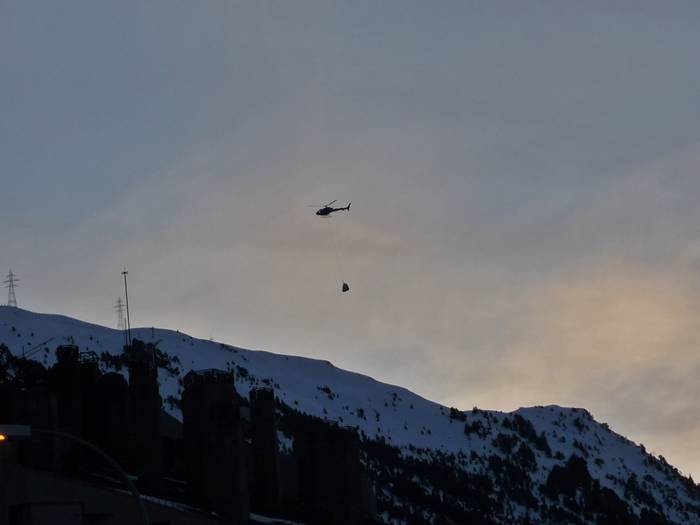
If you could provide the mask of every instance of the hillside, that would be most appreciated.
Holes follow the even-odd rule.
[[[700,488],[664,461],[648,454],[645,449],[599,423],[584,409],[555,406],[524,408],[508,413],[476,409],[464,412],[429,401],[401,387],[381,383],[369,377],[336,368],[330,362],[250,350],[194,338],[176,331],[152,328],[131,330],[134,338],[157,343],[167,358],[158,374],[166,410],[180,419],[181,378],[191,369],[217,368],[235,371],[237,391],[245,397],[253,386],[271,386],[282,403],[280,413],[282,432],[286,421],[305,413],[356,429],[364,438],[365,461],[375,485],[380,516],[385,523],[521,523],[700,524]],[[51,366],[56,345],[71,343],[102,356],[103,366],[110,365],[109,355],[120,355],[124,340],[123,332],[57,315],[38,314],[14,308],[0,307],[0,340],[17,356],[24,355]],[[282,443],[292,447],[290,440],[282,435]]]

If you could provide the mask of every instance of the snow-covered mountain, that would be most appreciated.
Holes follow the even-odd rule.
[[[216,342],[196,339],[174,330],[144,328],[131,330],[133,338],[156,343],[170,360],[158,373],[166,410],[180,419],[179,402],[184,374],[193,369],[216,368],[234,370],[238,392],[245,397],[253,386],[271,386],[289,414],[300,412],[353,428],[364,438],[365,461],[374,482],[380,517],[386,523],[523,523],[700,524],[700,487],[664,461],[648,454],[645,449],[599,423],[584,409],[555,406],[524,408],[508,413],[476,409],[465,412],[429,401],[405,389],[373,380],[369,377],[336,368],[326,361],[248,350]],[[16,308],[0,307],[0,344],[5,344],[15,356],[26,356],[50,366],[54,363],[56,346],[71,343],[102,356],[103,366],[110,366],[109,356],[121,354],[124,341],[123,332],[61,316],[34,313]],[[282,436],[282,443],[290,446],[289,439]]]

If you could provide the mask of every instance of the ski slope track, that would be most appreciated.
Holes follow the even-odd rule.
[[[470,474],[492,476],[494,458],[507,459],[528,443],[531,456],[527,483],[537,501],[544,501],[544,487],[552,481],[553,469],[563,469],[574,455],[582,458],[592,479],[603,488],[611,489],[639,518],[647,508],[667,521],[639,521],[635,523],[700,524],[700,488],[664,460],[647,453],[643,447],[610,430],[607,424],[597,423],[585,409],[554,406],[522,408],[510,413],[475,409],[462,412],[425,399],[403,388],[379,382],[367,376],[339,369],[326,361],[245,349],[217,342],[193,338],[179,331],[154,328],[132,329],[132,338],[148,342],[158,342],[158,348],[179,361],[176,371],[158,370],[165,410],[181,420],[177,404],[167,400],[180,398],[183,377],[188,371],[211,368],[231,370],[235,373],[237,390],[244,397],[256,385],[273,388],[277,397],[291,408],[353,428],[370,440],[379,440],[400,450],[402,456],[426,461],[435,454],[449,458],[454,467]],[[16,357],[26,354],[49,367],[55,362],[55,348],[62,344],[77,344],[81,350],[118,355],[123,351],[124,332],[58,315],[39,314],[16,308],[0,307],[0,340]],[[570,508],[579,496],[576,492],[569,503],[563,495],[551,496],[548,505],[557,505],[576,518],[542,519],[542,503],[522,504],[516,500],[503,503],[494,523],[609,523],[583,517]],[[410,504],[392,495],[390,486],[381,489],[383,496]],[[438,523],[427,509],[424,514],[425,523]],[[402,523],[385,512],[381,517],[388,523]],[[415,480],[430,492],[430,482]],[[288,447],[292,443],[282,435]],[[499,477],[492,477],[497,486]]]

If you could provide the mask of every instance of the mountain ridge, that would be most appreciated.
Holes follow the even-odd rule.
[[[266,386],[273,389],[279,401],[289,409],[357,430],[366,442],[397,449],[402,459],[398,470],[416,467],[414,463],[441,464],[463,473],[467,480],[487,480],[482,490],[493,501],[478,508],[485,523],[600,523],[606,509],[622,501],[628,508],[615,523],[655,523],[700,524],[700,488],[664,460],[648,454],[645,448],[610,430],[606,424],[598,423],[586,409],[550,405],[542,407],[522,407],[510,413],[477,409],[463,411],[435,403],[404,388],[380,382],[368,376],[337,368],[328,361],[247,349],[195,338],[175,330],[132,328],[132,338],[157,342],[169,361],[158,372],[166,411],[181,419],[178,402],[182,389],[182,377],[191,369],[218,368],[235,372],[237,390],[245,397],[253,387]],[[25,355],[50,367],[56,345],[71,343],[104,357],[102,366],[119,368],[109,359],[122,353],[124,332],[60,315],[35,313],[10,307],[0,307],[0,340],[17,356]],[[401,494],[398,482],[383,477],[384,464],[367,456],[368,468],[376,470],[375,485],[381,485],[379,497],[385,523],[410,523],[400,512],[403,507],[416,505]],[[415,485],[433,496],[438,479],[416,475]],[[440,523],[436,503],[427,502],[423,522]],[[469,500],[455,502],[457,508],[469,509]],[[567,488],[570,478],[580,484]],[[291,446],[288,435],[281,440]],[[608,503],[586,503],[589,499]]]

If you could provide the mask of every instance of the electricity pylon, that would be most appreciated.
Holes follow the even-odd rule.
[[[8,297],[7,306],[13,307],[17,307],[17,303],[16,296],[15,292],[16,284],[19,280],[12,271],[11,268],[6,279],[3,283],[8,290]]]
[[[122,330],[126,330],[126,325],[124,313],[125,313],[125,304],[123,300],[119,297],[116,302],[113,308],[117,314],[117,329]]]

